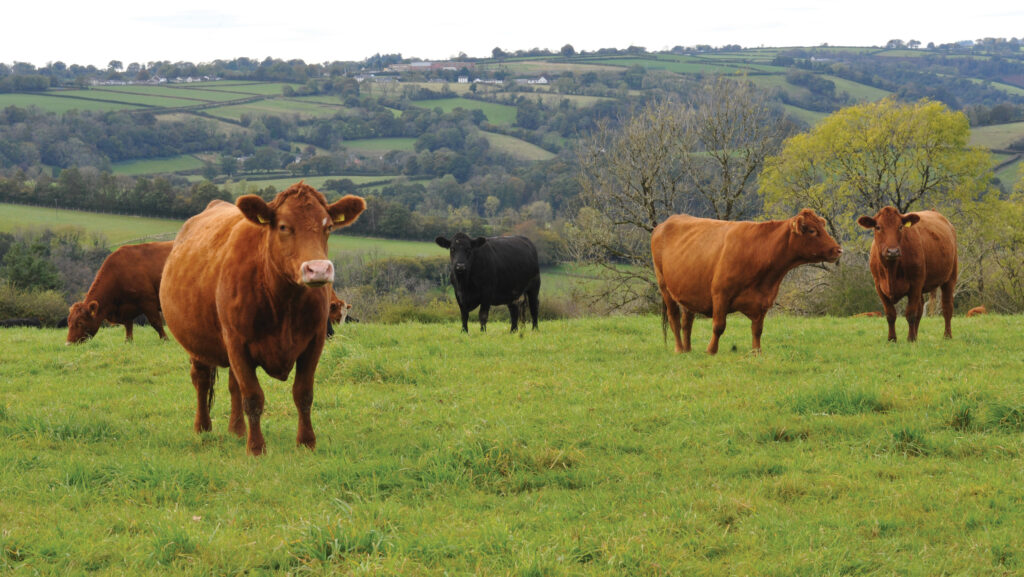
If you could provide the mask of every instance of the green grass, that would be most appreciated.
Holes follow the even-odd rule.
[[[63,92],[65,96],[82,99],[102,100],[120,103],[125,103],[154,108],[172,108],[192,106],[204,103],[193,99],[140,92],[108,90],[96,88],[98,89],[74,90]]]
[[[294,99],[272,98],[243,104],[229,105],[212,108],[205,110],[211,116],[231,120],[240,120],[243,115],[249,115],[254,118],[267,115],[294,115],[301,118],[330,117],[344,110],[342,104],[332,105],[316,102],[307,102]]]
[[[458,108],[469,110],[481,110],[491,124],[502,125],[512,125],[515,121],[517,109],[513,106],[459,98],[445,98],[441,99],[413,101],[412,104],[419,107],[432,109],[439,108],[446,113]]]
[[[550,160],[557,155],[526,141],[510,136],[487,132],[483,132],[483,134],[493,149],[503,152],[520,159],[530,161],[535,161]]]
[[[72,110],[102,112],[138,109],[142,106],[99,100],[91,100],[67,96],[60,96],[49,94],[6,93],[0,95],[0,108],[5,108],[9,106],[15,106],[25,108],[32,106],[38,107],[41,111],[62,114]],[[58,94],[68,94],[63,91]]]
[[[376,138],[345,140],[342,145],[352,150],[372,152],[384,152],[393,150],[410,152],[414,150],[414,145],[417,139],[410,137],[384,137],[380,138]]]
[[[720,355],[675,355],[663,342],[657,317],[624,317],[547,322],[519,337],[498,329],[461,335],[456,319],[446,325],[348,325],[327,345],[317,373],[313,421],[319,438],[316,452],[294,448],[296,416],[288,385],[260,376],[268,399],[262,421],[270,452],[259,460],[245,456],[243,442],[227,433],[227,376],[220,371],[211,434],[191,432],[195,401],[186,354],[173,342],[160,343],[153,331],[138,331],[133,346],[109,327],[84,346],[65,347],[61,330],[5,329],[0,359],[0,568],[13,574],[118,574],[631,575],[1009,575],[1024,572],[1021,501],[1024,406],[1019,393],[1021,317],[955,318],[953,341],[941,339],[941,320],[925,318],[919,343],[885,343],[884,320],[770,317],[766,323],[763,355],[749,355],[749,323],[731,316]],[[705,344],[710,332],[708,320],[697,321],[694,339]]]
[[[185,154],[170,158],[135,160],[112,163],[112,173],[135,176],[172,173],[197,170],[204,167],[204,162],[195,156],[189,154]]]
[[[8,204],[0,204],[0,232],[10,232],[20,230],[49,228],[57,230],[72,229],[104,235],[112,246],[145,240],[173,240],[183,221],[119,215],[113,215],[39,207]],[[329,250],[332,257],[341,251],[353,251],[369,252],[383,256],[435,256],[441,250],[433,242],[369,238],[335,234],[329,238]]]
[[[98,233],[103,235],[112,246],[149,239],[158,240],[171,240],[182,224],[178,220],[106,214],[31,206],[0,203],[0,232],[49,228],[54,230],[69,229],[83,230],[87,233]]]
[[[1005,149],[1015,142],[1024,139],[1024,122],[1015,122],[1002,124],[971,128],[970,133],[970,145],[981,146],[992,149]]]

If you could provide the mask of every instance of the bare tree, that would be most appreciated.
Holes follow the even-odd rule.
[[[752,217],[759,205],[753,188],[765,157],[777,151],[791,128],[748,81],[719,78],[708,81],[692,105],[663,100],[649,103],[615,125],[602,123],[579,149],[580,208],[567,234],[570,253],[577,261],[599,266],[600,288],[589,285],[589,299],[620,311],[654,303],[657,292],[651,265],[650,234],[666,217],[680,212],[729,220]]]
[[[687,159],[693,147],[693,132],[687,128],[693,112],[681,105],[666,100],[648,104],[615,126],[603,121],[580,148],[578,177],[581,207],[568,232],[569,251],[576,261],[600,266],[603,284],[589,295],[589,300],[601,302],[614,309],[621,309],[645,300],[652,288],[651,273],[650,234],[658,223],[678,209],[679,201],[684,198]]]
[[[693,192],[705,203],[709,216],[722,220],[735,220],[748,219],[760,212],[760,200],[756,192],[756,180],[766,158],[777,153],[781,148],[784,139],[794,132],[795,126],[784,118],[782,112],[767,99],[766,95],[747,80],[716,77],[706,82],[694,102],[693,128],[702,154],[694,155],[694,162],[689,165]]]

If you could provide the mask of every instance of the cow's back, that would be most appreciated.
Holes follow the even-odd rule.
[[[213,365],[225,366],[229,363],[221,332],[221,324],[217,308],[217,293],[220,276],[228,260],[237,264],[227,269],[237,271],[239,263],[246,263],[244,256],[257,250],[255,246],[239,247],[233,240],[233,234],[245,218],[234,205],[221,201],[214,201],[201,213],[187,220],[178,234],[163,270],[160,298],[166,323],[178,342],[193,356]]]

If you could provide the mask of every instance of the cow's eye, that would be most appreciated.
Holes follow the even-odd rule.
[[[286,225],[282,224],[278,227],[281,232],[285,232],[289,229],[288,228]]]

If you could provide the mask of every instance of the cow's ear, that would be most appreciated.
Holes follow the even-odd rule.
[[[804,216],[801,214],[799,214],[791,219],[791,229],[793,234],[799,235],[802,233],[804,222]]]
[[[236,205],[247,219],[256,224],[261,225],[268,225],[273,223],[274,219],[274,210],[260,197],[256,195],[245,195],[237,198]]]
[[[480,247],[484,245],[488,240],[484,237],[477,237],[471,241],[471,247],[475,249]]]
[[[340,226],[347,226],[353,223],[366,208],[366,201],[361,197],[353,195],[346,195],[328,207],[328,211],[335,225]]]
[[[435,238],[435,243],[439,246],[448,250],[451,246],[451,241],[443,236],[439,236]]]
[[[90,316],[91,317],[95,317],[98,312],[99,303],[95,300],[91,300],[87,305],[87,310]]]
[[[904,215],[901,219],[904,226],[908,227],[912,226],[916,224],[920,221],[920,216],[916,213],[911,213]]]
[[[866,216],[861,216],[857,221],[860,226],[867,229],[872,229],[876,226],[876,222],[873,217]]]

